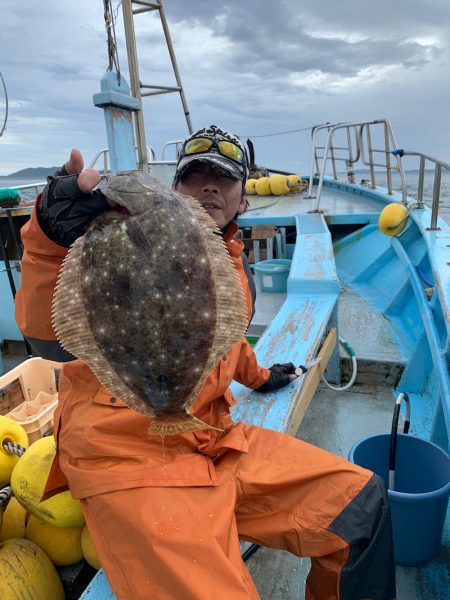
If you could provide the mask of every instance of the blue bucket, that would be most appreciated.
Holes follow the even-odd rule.
[[[403,434],[396,434],[395,489],[389,489],[388,494],[392,515],[395,562],[400,565],[411,566],[426,563],[436,555],[440,548],[450,489],[450,457],[440,447],[429,441]],[[391,434],[381,434],[367,437],[354,444],[349,453],[349,461],[373,471],[383,478],[388,487],[390,464],[390,450],[392,446]]]
[[[265,292],[286,293],[287,289],[287,281],[289,274],[292,260],[287,259],[274,259],[270,260],[267,260],[256,263],[253,266],[261,291]]]

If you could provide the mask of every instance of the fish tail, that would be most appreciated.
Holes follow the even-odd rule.
[[[223,431],[223,430],[206,423],[195,417],[188,412],[183,420],[174,421],[155,419],[150,425],[148,431],[149,434],[159,435],[163,436],[168,435],[174,435],[186,433],[198,430],[212,429],[218,431]]]

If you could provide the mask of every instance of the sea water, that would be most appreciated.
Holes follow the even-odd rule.
[[[450,171],[444,170],[441,171],[441,187],[439,207],[439,216],[450,225]],[[433,195],[434,177],[434,171],[426,171],[424,178],[424,188],[423,197],[425,205],[431,208]],[[407,171],[405,174],[407,185],[408,195],[413,198],[417,198],[418,171]],[[393,173],[393,186],[396,191],[401,191],[401,181],[398,173]],[[385,184],[380,182],[380,186]]]

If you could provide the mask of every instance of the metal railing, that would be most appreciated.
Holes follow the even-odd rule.
[[[175,146],[175,159],[173,160],[177,160],[178,158],[179,153],[184,142],[184,140],[177,140],[173,141],[170,141],[165,144],[162,151],[162,156],[161,160],[166,162],[166,153],[167,149],[171,146]]]
[[[424,204],[423,202],[425,167],[427,161],[434,164],[434,176],[431,215],[431,221],[429,230],[437,230],[441,229],[437,225],[437,221],[439,213],[439,208],[441,189],[441,179],[442,169],[450,171],[450,164],[431,156],[418,152],[399,149],[397,152],[400,158],[406,156],[410,156],[419,158],[419,170],[417,190],[417,199],[418,208],[423,208]]]
[[[407,196],[406,180],[401,160],[390,124],[386,119],[351,123],[324,124],[318,125],[312,129],[311,167],[308,197],[313,198],[312,192],[315,176],[319,177],[316,199],[314,210],[318,210],[324,179],[327,169],[327,163],[330,158],[334,180],[338,180],[337,162],[344,162],[347,170],[347,179],[349,183],[355,183],[354,165],[359,163],[370,168],[370,178],[369,187],[376,189],[376,167],[380,167],[385,170],[387,181],[388,194],[393,194],[392,181],[392,171],[400,173],[402,189],[402,198],[405,203]],[[384,148],[374,148],[372,141],[372,127],[383,128]],[[336,146],[333,140],[335,133],[343,129],[347,139],[346,145]],[[318,146],[317,141],[317,134],[327,129],[327,138],[324,146]],[[381,154],[385,157],[383,162],[375,162],[375,156]],[[320,156],[320,151],[324,152]]]
[[[34,192],[34,196],[37,196],[43,189],[47,184],[47,181],[41,181],[43,182],[39,182],[27,184],[21,184],[13,186],[8,186],[9,189],[18,190],[19,192],[24,191],[32,190]],[[18,207],[13,207],[16,208]]]
[[[89,165],[89,168],[94,168],[98,161],[102,158],[103,164],[103,172],[110,172],[109,163],[109,151],[107,148],[99,151],[97,153],[94,157]],[[147,156],[150,156],[152,161],[156,160],[155,159],[155,153],[153,149],[147,146]],[[135,148],[137,152],[137,147],[135,147]]]

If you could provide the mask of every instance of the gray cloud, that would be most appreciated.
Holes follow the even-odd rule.
[[[446,105],[449,89],[447,65],[450,58],[446,32],[450,19],[450,8],[444,0],[378,1],[293,0],[244,2],[236,0],[167,0],[164,4],[195,128],[214,121],[242,134],[258,134],[295,129],[325,121],[389,117],[400,139],[410,140],[413,131],[433,154],[448,155],[449,120]],[[75,4],[44,0],[23,10],[15,0],[3,0],[0,46],[0,69],[6,79],[11,103],[7,132],[0,140],[0,174],[22,167],[61,163],[72,146],[79,146],[90,159],[106,142],[102,112],[92,104],[92,95],[99,90],[99,81],[107,65],[106,38],[103,21],[103,3],[99,0],[79,0]],[[155,14],[136,16],[141,82],[171,86],[175,83],[160,24]],[[147,138],[158,154],[166,140],[184,137],[186,128],[177,94],[144,99]],[[275,167],[292,169],[308,162],[308,133],[257,140],[257,155]],[[128,77],[120,9],[117,30],[122,72]]]

